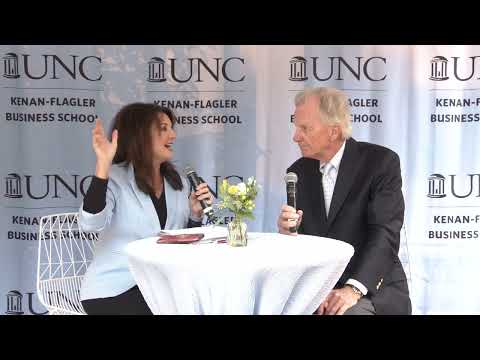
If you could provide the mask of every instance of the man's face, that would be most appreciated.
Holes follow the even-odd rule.
[[[326,161],[326,153],[332,146],[331,138],[332,134],[332,125],[327,125],[320,120],[322,116],[314,97],[307,97],[304,104],[296,107],[294,116],[295,132],[293,139],[298,145],[304,157]]]

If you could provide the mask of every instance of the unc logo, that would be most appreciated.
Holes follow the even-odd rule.
[[[148,76],[147,81],[156,83],[165,82],[167,78],[173,82],[179,83],[196,82],[204,82],[208,80],[213,80],[217,82],[225,81],[234,83],[241,82],[245,79],[242,66],[245,62],[244,58],[234,57],[225,58],[217,57],[212,59],[192,58],[181,59],[173,58],[169,58],[165,60],[159,57],[152,57],[148,64]]]
[[[152,82],[162,82],[166,81],[165,74],[165,61],[162,59],[158,57],[153,57],[148,63],[148,68],[149,70],[148,77],[147,81]]]
[[[23,315],[24,313],[22,306],[23,294],[16,290],[12,290],[6,295],[7,303],[7,309],[5,314],[10,315]],[[44,315],[48,313],[48,311],[43,312],[35,310],[33,305],[34,301],[33,300],[35,293],[33,292],[27,292],[26,294],[28,299],[27,304],[28,309],[28,313],[35,315]]]
[[[446,196],[444,190],[445,186],[445,178],[443,175],[437,174],[433,174],[428,177],[429,190],[427,196],[427,197],[432,198],[442,198]]]
[[[5,184],[6,188],[4,196],[10,198],[20,198],[24,195],[22,195],[21,186],[21,181],[20,176],[14,173],[10,173],[6,178],[5,176]]]
[[[436,56],[430,61],[431,65],[431,75],[428,79],[435,81],[442,81],[450,79],[459,81],[480,80],[480,77],[477,68],[478,60],[480,56],[473,56],[463,57],[453,56],[448,59],[442,56]]]
[[[440,174],[431,174],[428,179],[428,192],[427,197],[432,198],[438,198],[453,197],[458,199],[473,198],[480,198],[480,174],[476,173],[472,173],[464,175],[449,174],[446,177]]]
[[[19,291],[13,290],[6,295],[7,299],[7,310],[4,314],[13,315],[21,315],[23,314],[22,307],[22,302],[23,296]]]
[[[359,56],[346,58],[335,56],[323,57],[311,56],[311,68],[308,70],[316,81],[341,80],[353,80],[362,81],[366,80],[374,82],[382,81],[386,79],[387,75],[385,66],[387,62],[387,58],[375,56],[368,58]],[[307,59],[301,56],[296,56],[290,59],[290,81],[304,81],[308,79],[307,72]]]
[[[445,57],[441,56],[436,56],[430,61],[431,63],[431,75],[429,79],[435,81],[443,81],[449,79],[447,75],[447,67],[448,61]]]
[[[289,80],[294,81],[304,81],[308,79],[306,75],[306,59],[300,56],[294,56],[290,61],[290,75]]]
[[[101,58],[96,56],[89,56],[81,57],[77,55],[66,55],[61,57],[54,54],[44,54],[32,57],[30,54],[20,54],[20,56],[14,53],[8,53],[2,58],[4,65],[4,72],[3,77],[10,79],[16,79],[22,77],[34,80],[46,79],[59,79],[70,78],[75,80],[82,79],[92,82],[100,81],[103,76],[101,73]]]
[[[88,188],[89,182],[93,175],[81,176],[77,174],[73,174],[68,177],[62,177],[57,174],[31,175],[19,175],[11,172],[5,179],[5,192],[4,197],[11,198],[23,198],[23,197],[35,200],[39,200],[47,198],[58,199],[70,197],[77,198],[81,195],[84,196]],[[25,184],[25,192],[23,195],[22,188]]]
[[[18,57],[16,54],[12,53],[8,53],[2,58],[4,65],[4,72],[3,76],[6,78],[10,78],[14,79],[20,77],[18,69]]]

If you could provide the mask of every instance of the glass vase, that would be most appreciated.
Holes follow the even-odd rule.
[[[235,218],[232,222],[228,223],[228,230],[227,243],[231,246],[238,247],[247,246],[247,225],[241,219]]]

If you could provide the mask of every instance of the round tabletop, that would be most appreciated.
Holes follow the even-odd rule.
[[[276,233],[248,233],[248,244],[244,247],[232,247],[225,243],[219,243],[214,240],[227,235],[227,228],[216,226],[167,231],[171,234],[200,233],[206,234],[202,241],[189,244],[157,244],[158,237],[142,239],[128,244],[126,248],[131,271],[147,303],[154,314],[310,314],[314,312],[341,276],[353,253],[353,247],[349,244],[334,239],[305,235],[289,236]]]

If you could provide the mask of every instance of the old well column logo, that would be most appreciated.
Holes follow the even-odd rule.
[[[431,80],[438,81],[443,81],[449,79],[447,75],[447,69],[448,61],[445,57],[441,56],[435,56],[431,61],[431,75],[429,79]]]
[[[290,61],[290,75],[289,80],[294,81],[304,81],[308,79],[306,75],[306,59],[300,56],[294,56]]]
[[[12,53],[8,53],[2,58],[4,65],[4,72],[3,76],[7,78],[18,78],[20,77],[18,69],[18,57],[16,54]]]
[[[10,173],[6,178],[5,176],[5,192],[4,196],[10,198],[20,198],[22,197],[21,180],[20,176],[14,173]]]
[[[4,313],[11,315],[21,315],[23,314],[22,307],[22,300],[23,296],[19,291],[13,290],[6,295],[7,299],[7,311]]]
[[[166,81],[165,74],[165,61],[162,59],[158,57],[152,57],[150,61],[148,63],[148,77],[147,81],[152,82],[162,82]]]
[[[446,196],[444,190],[445,186],[445,178],[443,175],[439,174],[433,174],[429,176],[428,181],[428,192],[427,196],[431,198],[442,198]]]

